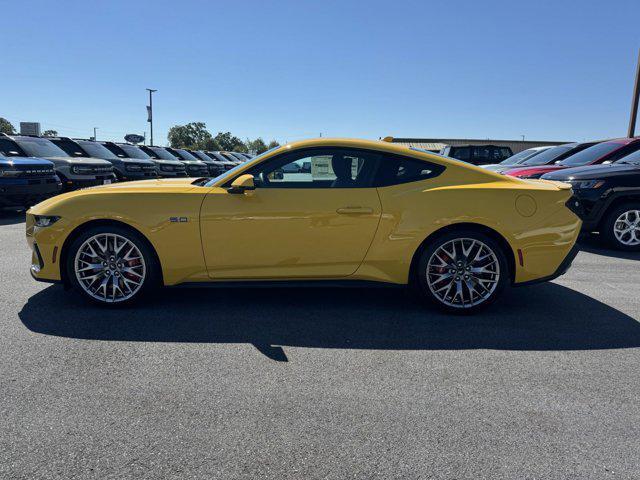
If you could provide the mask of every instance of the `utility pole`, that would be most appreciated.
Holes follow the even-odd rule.
[[[640,50],[639,50],[637,66],[636,71],[635,81],[631,106],[630,118],[629,125],[628,133],[628,137],[635,137],[635,129],[637,117],[639,100],[640,96]]]
[[[96,130],[97,132],[98,127],[94,127],[93,130],[93,140],[96,141],[97,139],[97,135]]]
[[[148,121],[150,124],[150,145],[153,146],[153,117],[152,98],[152,94],[158,90],[146,88],[148,89],[145,90],[149,91],[149,105],[147,106],[148,114]]]

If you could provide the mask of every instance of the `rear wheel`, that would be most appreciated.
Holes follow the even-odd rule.
[[[601,232],[609,245],[617,249],[629,251],[636,251],[640,250],[640,202],[634,202],[621,205],[615,208],[608,213],[603,223],[603,228]]]
[[[472,229],[447,233],[437,238],[423,251],[419,263],[418,280],[420,293],[426,299],[447,312],[463,314],[473,313],[486,307],[495,301],[510,278],[509,266],[505,254],[499,244],[489,237]]]
[[[94,302],[108,306],[129,304],[137,300],[156,286],[159,278],[155,258],[145,240],[138,234],[125,228],[114,226],[102,226],[89,229],[72,242],[66,259],[67,275],[71,282],[85,297]]]

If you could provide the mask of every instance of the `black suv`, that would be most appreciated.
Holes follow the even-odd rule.
[[[113,170],[113,165],[107,161],[95,158],[71,156],[46,138],[23,135],[12,135],[0,134],[0,153],[7,157],[33,157],[42,158],[53,162],[55,171],[62,183],[62,188],[66,191],[81,188],[111,183],[116,180]]]
[[[603,164],[565,169],[543,175],[542,179],[568,182],[572,184],[574,195],[567,205],[583,219],[583,231],[598,231],[611,246],[622,250],[635,251],[640,250],[640,150],[623,157],[612,164]]]
[[[138,146],[132,144],[103,141],[101,144],[119,158],[125,159],[127,158],[132,159],[151,160],[156,166],[160,177],[187,177],[186,169],[183,163],[176,159],[170,160],[161,159],[157,158],[153,158],[146,153]]]
[[[82,139],[73,139],[66,137],[48,137],[48,139],[67,153],[70,157],[89,157],[102,159],[110,162],[113,166],[118,181],[124,181],[153,179],[158,177],[157,167],[151,160],[120,158],[100,143],[95,141]]]
[[[223,173],[227,170],[225,163],[221,161],[206,154],[204,151],[198,150],[185,149],[192,155],[207,164],[210,174],[215,177]]]
[[[143,151],[153,158],[168,160],[177,160],[183,163],[186,169],[187,175],[190,177],[205,177],[209,176],[209,170],[206,164],[182,149],[173,149],[168,147],[148,146],[139,146]]]
[[[512,149],[508,147],[486,144],[488,145],[468,145],[446,146],[440,152],[440,154],[446,156],[467,162],[476,165],[480,165],[495,164],[499,163],[513,155]]]

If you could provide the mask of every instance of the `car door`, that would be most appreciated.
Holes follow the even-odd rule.
[[[218,188],[205,197],[201,211],[201,236],[209,277],[216,279],[248,279],[335,278],[346,277],[354,273],[362,262],[376,232],[381,214],[381,205],[376,189],[371,185],[379,155],[369,152],[330,148],[316,148],[283,154],[259,164],[246,172],[254,176],[255,190],[239,194]],[[308,162],[310,170],[302,167]]]

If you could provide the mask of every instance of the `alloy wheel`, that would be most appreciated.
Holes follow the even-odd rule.
[[[143,255],[140,250],[133,242],[121,235],[110,233],[101,233],[90,237],[82,243],[76,254],[74,262],[74,271],[79,284],[86,293],[97,300],[108,303],[116,303],[131,299],[142,287],[146,277],[147,271]]]
[[[470,308],[485,302],[495,290],[500,279],[500,266],[495,252],[486,244],[476,239],[468,238],[457,238],[449,241],[438,247],[433,253],[427,262],[426,277],[428,286],[433,295],[445,305],[456,308]]]
[[[635,246],[640,245],[640,210],[633,209],[624,212],[618,216],[614,223],[613,231],[617,241],[626,246]]]

